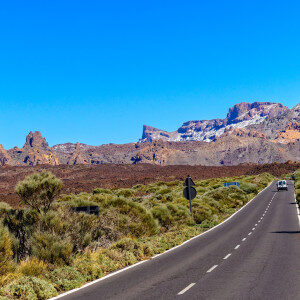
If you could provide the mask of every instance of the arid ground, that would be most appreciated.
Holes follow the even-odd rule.
[[[256,165],[224,166],[220,167],[192,166],[160,166],[148,164],[130,165],[123,165],[107,164],[95,166],[81,165],[70,166],[68,165],[50,166],[48,165],[15,167],[9,166],[0,167],[0,201],[4,201],[9,203],[14,206],[19,206],[19,200],[17,196],[14,192],[14,187],[18,181],[22,180],[29,174],[45,169],[50,171],[63,180],[64,186],[63,193],[77,193],[85,191],[90,192],[97,187],[112,188],[131,187],[137,184],[144,184],[157,181],[163,181],[184,180],[188,174],[195,179],[204,179],[220,177],[261,174],[259,173],[268,172],[276,176],[292,172],[300,167],[300,163],[282,163],[284,164],[272,163],[274,164]]]

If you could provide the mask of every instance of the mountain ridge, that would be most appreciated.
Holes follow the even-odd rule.
[[[227,165],[235,165],[245,163],[257,163],[261,164],[277,162],[300,161],[300,103],[290,109],[280,103],[266,102],[257,102],[251,103],[241,102],[230,108],[225,119],[200,120],[185,122],[176,132],[166,132],[150,126],[144,126],[142,139],[135,143],[119,144],[107,144],[99,146],[92,146],[81,143],[67,143],[49,146],[46,140],[39,131],[31,132],[27,135],[23,148],[16,147],[6,150],[0,144],[0,165],[20,166],[25,165],[57,165],[61,164],[72,165],[96,165],[109,163],[120,164],[132,164],[147,163],[159,165],[206,165],[210,166]]]
[[[197,120],[184,122],[182,126],[175,131],[171,132],[164,131],[151,126],[144,125],[142,137],[139,142],[151,142],[160,139],[167,141],[181,141],[194,140],[210,142],[217,136],[222,135],[226,129],[235,128],[244,128],[252,125],[259,124],[270,118],[278,117],[290,111],[288,107],[284,106],[280,103],[268,102],[256,102],[258,101],[252,103],[242,102],[235,105],[229,109],[226,118],[222,119],[201,120]]]

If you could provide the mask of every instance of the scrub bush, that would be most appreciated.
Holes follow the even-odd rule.
[[[86,280],[86,278],[79,272],[74,268],[72,267],[66,266],[64,267],[58,268],[47,274],[44,276],[53,284],[57,291],[64,291],[76,288],[81,286]]]
[[[111,200],[105,203],[105,208],[111,210],[111,206],[117,208],[119,214],[124,215],[130,218],[130,222],[126,224],[121,224],[120,230],[127,235],[131,234],[137,237],[144,236],[150,236],[158,232],[158,228],[157,223],[150,212],[145,209],[142,205],[126,199],[120,197]],[[101,216],[105,216],[105,212],[104,214]]]
[[[170,211],[169,210],[166,205],[162,205],[158,206],[155,206],[151,211],[153,216],[158,219],[161,226],[168,228],[173,222],[173,218]]]
[[[2,226],[0,226],[0,275],[3,275],[7,273],[12,267],[12,259],[13,255],[12,246],[12,241],[9,235],[9,233],[7,229]]]
[[[112,191],[108,189],[101,188],[97,188],[93,190],[93,194],[112,194]]]
[[[55,199],[59,194],[61,190],[63,185],[61,180],[57,178],[51,172],[43,171],[40,173],[36,173],[27,177],[16,185],[15,190],[16,194],[18,194],[24,204],[29,206],[29,207],[38,211],[48,211]]]
[[[57,295],[57,291],[52,284],[42,279],[34,277],[29,276],[25,276],[5,286],[1,291],[2,296],[7,296],[8,298],[32,300],[48,299],[52,297]]]
[[[35,276],[37,277],[41,275],[46,273],[47,269],[47,265],[42,261],[38,260],[38,259],[34,257],[25,261],[21,261],[19,267],[19,272],[26,276]]]
[[[73,266],[76,270],[82,274],[84,278],[88,281],[94,280],[102,276],[103,273],[101,267],[98,260],[97,259],[98,255],[95,253],[88,252],[83,255],[77,256],[74,262]]]
[[[256,193],[258,192],[258,188],[257,185],[251,183],[245,182],[241,182],[239,186],[239,188],[245,192],[246,193]]]
[[[38,231],[33,235],[32,242],[32,254],[38,259],[51,264],[58,265],[68,265],[71,263],[72,259],[73,245],[70,240],[71,239],[63,238],[53,233],[49,232],[42,232]]]
[[[134,194],[132,190],[130,189],[119,189],[116,194],[118,196],[122,196],[126,198],[132,197]]]

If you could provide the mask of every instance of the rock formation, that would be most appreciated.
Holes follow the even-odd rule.
[[[50,147],[40,132],[30,132],[26,138],[26,142],[22,148],[15,147],[7,151],[0,145],[0,165],[33,165],[48,164],[52,165],[63,164],[68,164],[72,165],[85,164],[93,165],[110,163],[119,164],[134,164],[147,163],[159,165],[231,165],[255,163],[263,164],[275,162],[300,161],[300,104],[290,109],[279,103],[261,102],[247,103],[243,102],[231,107],[225,119],[202,120],[185,122],[177,131],[167,132],[148,126],[144,126],[143,135],[141,142],[118,145],[110,144],[99,146],[91,146],[79,143],[69,143],[61,144]]]

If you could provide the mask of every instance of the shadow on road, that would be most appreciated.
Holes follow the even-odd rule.
[[[276,231],[274,232],[270,232],[273,233],[278,233],[293,234],[300,234],[300,231]]]

